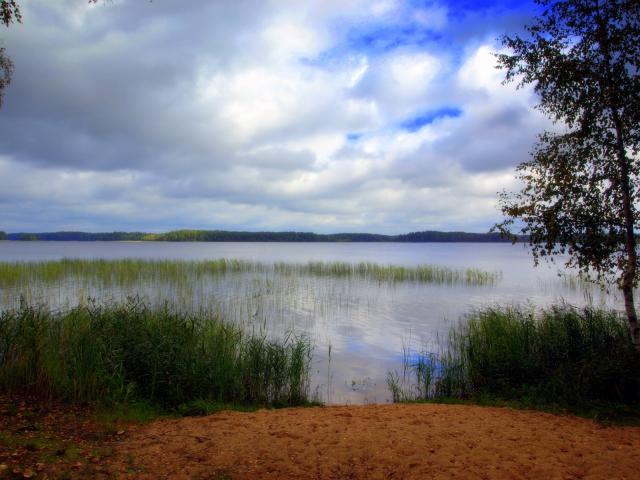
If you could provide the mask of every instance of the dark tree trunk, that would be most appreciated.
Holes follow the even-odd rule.
[[[640,328],[634,302],[634,289],[637,267],[637,259],[635,229],[635,217],[632,196],[630,162],[626,155],[624,130],[619,108],[620,102],[614,86],[615,78],[611,70],[611,55],[609,38],[606,27],[607,23],[600,14],[600,2],[596,1],[595,6],[598,12],[597,16],[599,27],[600,41],[604,56],[604,82],[603,89],[608,98],[616,139],[615,152],[618,160],[619,176],[614,181],[618,183],[622,195],[625,242],[625,260],[622,264],[622,277],[620,285],[624,295],[625,309],[627,317],[631,341],[636,351],[640,352]]]
[[[628,320],[631,340],[635,349],[640,352],[640,328],[634,302],[634,288],[637,266],[636,240],[634,229],[634,214],[631,197],[631,183],[629,162],[625,150],[621,120],[617,110],[613,108],[613,119],[616,131],[616,148],[621,177],[619,180],[621,184],[625,233],[625,248],[626,260],[624,264],[621,286],[623,292],[626,312]]]
[[[627,259],[622,280],[622,289],[624,296],[625,308],[629,324],[631,340],[636,350],[640,352],[640,327],[638,324],[638,320],[634,302],[634,293],[633,289],[636,270],[637,255],[635,249],[635,238],[632,230],[630,235],[627,230],[626,249]]]
[[[626,263],[623,274],[622,283],[622,288],[624,296],[625,308],[629,324],[631,340],[636,350],[640,351],[640,328],[634,303],[634,286],[636,274],[637,258],[633,214],[631,204],[629,183],[628,178],[623,187],[623,198],[625,222],[626,248]]]

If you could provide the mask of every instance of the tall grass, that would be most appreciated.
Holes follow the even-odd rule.
[[[454,269],[432,265],[420,265],[413,267],[408,267],[393,265],[383,265],[370,262],[351,263],[343,262],[309,262],[305,264],[274,263],[274,267],[278,273],[301,274],[334,277],[352,277],[368,279],[380,282],[402,282],[409,281],[426,283],[449,284],[490,285],[497,281],[497,274],[475,269]]]
[[[527,400],[537,403],[576,406],[598,403],[635,405],[639,402],[640,374],[640,355],[632,348],[625,320],[615,312],[590,308],[578,309],[568,306],[559,306],[538,312],[516,308],[494,308],[477,312],[451,331],[446,347],[437,353],[425,352],[405,356],[404,374],[392,373],[388,374],[388,383],[395,401],[454,397],[465,398],[486,396],[509,400]]]
[[[53,313],[43,308],[24,307],[0,312],[0,388],[7,391],[22,391],[79,402],[100,402],[115,403],[142,399],[171,408],[190,401],[203,399],[224,403],[255,405],[298,405],[308,402],[311,346],[308,340],[291,335],[279,341],[269,340],[263,336],[246,334],[240,328],[205,314],[186,314],[168,307],[152,308],[135,297],[122,304],[80,306],[63,313]]]
[[[379,282],[403,282],[407,281],[444,284],[493,285],[498,279],[498,274],[475,269],[453,269],[431,265],[408,267],[371,263],[321,262],[295,263],[278,262],[270,263],[221,258],[223,259],[194,261],[125,259],[111,260],[94,259],[90,260],[78,259],[66,259],[51,261],[17,262],[0,262],[0,286],[13,287],[33,283],[53,284],[68,280],[80,280],[96,282],[102,285],[131,285],[144,281],[169,281],[180,282],[212,276],[246,272],[257,273],[271,272],[283,275],[305,275],[356,278],[373,280]]]

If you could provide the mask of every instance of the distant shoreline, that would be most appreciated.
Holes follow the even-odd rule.
[[[364,243],[500,243],[510,243],[511,239],[502,237],[500,233],[481,233],[426,231],[395,235],[388,235],[365,233],[350,233],[320,234],[309,232],[254,232],[211,230],[177,230],[164,233],[126,232],[76,232],[68,231],[29,233],[25,232],[9,233],[0,232],[0,240],[21,241],[118,241],[137,242],[154,241],[177,242],[276,242],[299,243],[336,243],[341,242]],[[516,241],[520,242],[528,240],[523,236],[518,236]]]

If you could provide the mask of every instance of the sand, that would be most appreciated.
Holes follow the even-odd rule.
[[[162,420],[128,430],[116,447],[120,472],[134,478],[219,479],[477,479],[640,479],[640,427],[607,427],[585,419],[528,411],[460,405],[408,404],[262,410],[252,413],[224,412],[206,417]]]

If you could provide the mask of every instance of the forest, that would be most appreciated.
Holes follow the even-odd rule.
[[[34,233],[14,233],[4,234],[0,231],[0,239],[19,241],[157,241],[184,242],[192,241],[207,242],[399,242],[416,243],[439,242],[467,242],[471,243],[508,242],[512,240],[502,236],[498,233],[480,233],[425,231],[396,235],[388,235],[365,233],[350,233],[320,234],[309,232],[286,231],[282,232],[255,232],[212,230],[176,230],[163,233],[119,232],[94,233],[69,231]],[[516,241],[526,241],[525,236],[519,236]]]

